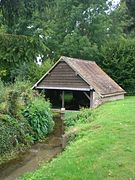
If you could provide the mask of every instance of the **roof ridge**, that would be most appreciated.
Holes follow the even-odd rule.
[[[65,56],[61,56],[60,59],[66,60],[69,61],[67,60],[72,61],[72,60],[75,61],[79,61],[80,62],[81,61],[85,63],[97,63],[95,62],[96,61],[83,59],[70,57]]]

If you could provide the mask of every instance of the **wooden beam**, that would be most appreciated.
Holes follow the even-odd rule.
[[[90,91],[90,96],[85,92],[83,92],[85,95],[89,100],[90,105],[89,103],[90,108],[94,107],[93,106],[93,91]]]
[[[85,92],[84,91],[85,96],[89,99],[89,106],[91,109],[91,97]]]
[[[44,87],[46,86],[42,86],[40,87],[34,87],[37,89],[46,89],[50,90],[48,89],[57,90],[68,90],[75,91],[73,90],[78,91],[90,91],[90,88],[78,88],[64,87],[46,87],[48,86]]]
[[[90,100],[90,96],[85,92],[83,92],[88,99]]]

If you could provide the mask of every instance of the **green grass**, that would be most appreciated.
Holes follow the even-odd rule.
[[[77,139],[71,143],[63,153],[49,163],[39,168],[37,171],[27,174],[21,179],[26,180],[47,180],[85,180],[135,180],[135,97],[128,97],[124,100],[111,102],[105,104],[94,110],[95,120],[89,124],[85,125],[85,127],[79,134]]]

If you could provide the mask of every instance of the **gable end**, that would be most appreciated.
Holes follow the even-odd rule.
[[[38,83],[36,87],[38,89],[51,89],[49,88],[56,89],[67,89],[67,90],[72,88],[73,89],[75,90],[79,89],[83,89],[90,90],[90,88],[89,84],[84,81],[68,64],[64,61],[60,60],[53,69],[47,73],[45,77],[39,82]]]

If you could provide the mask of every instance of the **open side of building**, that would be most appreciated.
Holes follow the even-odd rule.
[[[96,107],[100,104],[107,101],[122,99],[124,98],[125,91],[113,80],[93,61],[89,61],[62,56],[55,64],[33,87],[33,89],[50,91],[55,90],[59,91],[61,94],[62,100],[61,107],[63,108],[65,107],[64,94],[66,91],[71,92],[79,92],[83,93],[89,102],[89,107],[94,108],[92,107]]]

